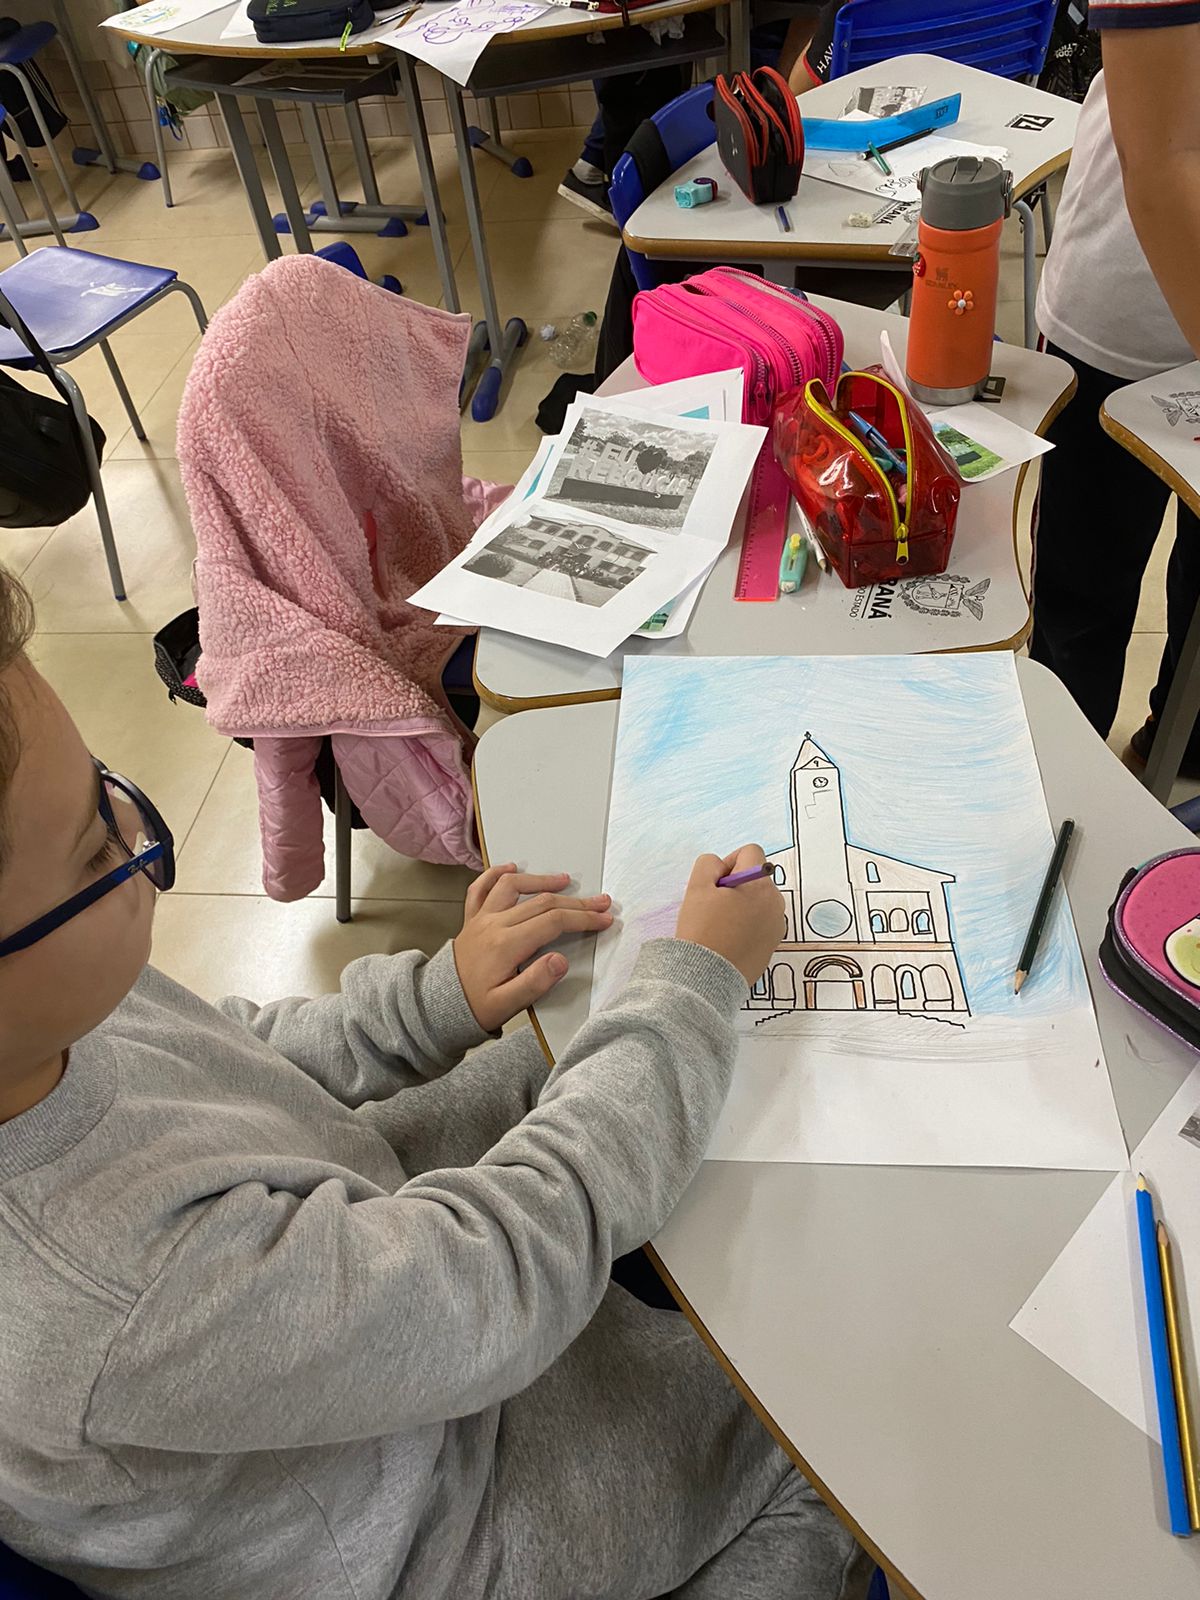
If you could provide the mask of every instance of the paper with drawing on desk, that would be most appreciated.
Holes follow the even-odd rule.
[[[1034,978],[1015,997],[1012,976],[1054,839],[1012,655],[769,658],[636,655],[625,659],[603,878],[616,903],[618,927],[597,944],[593,1005],[602,1005],[624,984],[644,940],[670,934],[693,859],[753,838],[767,850],[784,902],[787,932],[736,1019],[741,1042],[733,1085],[707,1154],[714,1159],[879,1164],[1057,1167],[1112,1172],[1128,1164],[1067,894],[1057,895]]]
[[[957,406],[924,408],[937,437],[953,460],[960,476],[965,482],[979,482],[1014,468],[1047,453],[1053,446],[1050,441],[1021,427],[999,413],[997,406],[978,402],[970,402]]]
[[[622,401],[590,399],[574,404],[537,480],[536,495],[521,502],[511,497],[483,543],[479,539],[412,597],[413,602],[479,624],[486,624],[604,656],[701,578],[726,543],[765,430],[757,427],[666,415]]]
[[[99,26],[156,36],[199,20],[215,11],[220,10],[227,0],[150,0],[146,3],[102,19]]]
[[[933,133],[924,138],[882,154],[892,170],[890,176],[883,173],[875,162],[856,153],[812,150],[805,153],[804,176],[891,200],[913,202],[921,200],[918,179],[922,170],[940,160],[957,155],[995,158],[1003,167],[1008,162],[1009,151],[1002,147],[986,146]]]
[[[447,5],[424,4],[415,17],[380,35],[380,42],[430,65],[459,85],[466,85],[477,60],[491,38],[523,26],[550,9],[549,5],[532,0],[452,0]]]
[[[743,403],[743,374],[741,368],[682,379],[610,398],[618,405],[631,402],[636,408],[696,419],[739,421]],[[712,564],[682,593],[663,605],[635,631],[640,635],[657,639],[673,638],[685,631]],[[482,523],[471,540],[472,545],[485,543],[511,513],[510,504],[533,497],[541,480],[542,473],[556,442],[547,438],[541,445],[507,500]],[[460,627],[475,625],[466,619],[443,613],[436,620],[441,625]]]
[[[1130,1169],[1109,1186],[1009,1325],[1015,1332],[1149,1436],[1160,1439],[1146,1326],[1146,1312],[1133,1195],[1136,1173],[1143,1173],[1153,1194],[1156,1212],[1170,1233],[1185,1359],[1195,1395],[1200,1353],[1200,1069],[1193,1070],[1131,1156]]]

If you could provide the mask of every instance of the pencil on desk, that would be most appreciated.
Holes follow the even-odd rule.
[[[1184,1354],[1180,1333],[1169,1235],[1161,1219],[1157,1224],[1156,1237],[1162,1284],[1168,1348],[1178,1420],[1178,1428],[1185,1488],[1192,1531],[1200,1531],[1200,1484],[1197,1480],[1197,1464]]]
[[[1153,1201],[1143,1176],[1139,1174],[1136,1195],[1137,1218],[1155,1393],[1159,1422],[1170,1531],[1177,1536],[1189,1536],[1192,1529],[1180,1439],[1180,1434],[1168,1340],[1164,1290],[1157,1240]]]
[[[1031,970],[1052,905],[1054,892],[1075,827],[1073,819],[1065,819],[1061,826],[1043,882],[1014,976],[1014,994],[1019,994]]]

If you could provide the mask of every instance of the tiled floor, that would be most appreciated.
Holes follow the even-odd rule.
[[[197,340],[188,305],[178,296],[112,340],[150,438],[135,439],[97,352],[73,368],[108,439],[105,479],[130,592],[123,607],[111,601],[92,508],[55,530],[0,531],[0,558],[25,577],[39,610],[34,657],[77,718],[93,750],[145,787],[172,823],[179,845],[179,887],[158,908],[156,963],[209,998],[232,990],[260,999],[335,987],[342,965],[361,953],[418,946],[431,951],[458,928],[467,873],[400,859],[366,834],[355,838],[355,922],[342,928],[332,916],[332,836],[326,838],[330,876],[319,894],[293,906],[272,902],[262,893],[251,755],[210,731],[199,710],[170,702],[154,673],[150,635],[190,603],[191,534],[174,454],[175,415]],[[602,310],[616,247],[616,235],[557,198],[556,183],[579,149],[579,130],[517,136],[512,143],[535,163],[535,177],[521,181],[483,157],[478,170],[502,315],[522,315],[533,332],[499,416],[489,424],[463,423],[467,471],[503,482],[515,480],[541,437],[532,421],[536,404],[558,376],[535,330],[583,309]],[[262,261],[227,151],[185,153],[173,161],[174,210],[164,210],[159,186],[90,171],[81,175],[82,202],[99,216],[101,231],[76,241],[90,249],[171,266],[196,288],[211,314]],[[1114,746],[1139,723],[1162,643],[1164,538],[1146,583]],[[419,228],[400,240],[354,239],[372,274],[391,271],[416,298],[438,303],[437,275],[427,233]],[[480,312],[450,140],[433,138],[463,304]],[[419,190],[410,148],[400,140],[376,152],[384,197],[411,201]],[[1020,239],[1015,223],[1005,243],[1000,330],[1005,338],[1020,338]],[[314,191],[304,153],[294,152],[298,176]],[[350,170],[349,148],[336,151],[340,171]],[[0,245],[0,266],[12,259],[10,247]]]

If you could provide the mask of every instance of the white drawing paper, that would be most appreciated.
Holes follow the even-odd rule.
[[[1046,453],[1054,447],[1050,441],[1022,427],[1000,414],[997,406],[979,402],[970,402],[958,406],[926,408],[926,412],[937,433],[940,426],[952,428],[980,445],[986,453],[974,466],[984,470],[975,470],[952,451],[961,476],[968,482],[979,482],[998,475]]]
[[[474,542],[411,598],[413,604],[599,656],[606,656],[660,608],[696,580],[712,561],[712,546],[687,536],[634,535],[624,527],[539,499],[522,502],[484,544]]]
[[[519,28],[543,14],[550,6],[531,0],[453,0],[448,5],[423,4],[416,15],[397,27],[380,35],[380,42],[429,64],[461,86],[466,84],[478,58],[492,37]]]
[[[144,4],[103,19],[99,25],[142,34],[159,35],[187,25],[221,9],[228,0],[150,0]]]
[[[1200,1069],[1194,1069],[1132,1155],[1129,1170],[1110,1185],[1010,1324],[1013,1330],[1154,1440],[1160,1437],[1152,1374],[1134,1196],[1136,1173],[1143,1173],[1153,1194],[1156,1213],[1165,1223],[1172,1240],[1172,1257],[1186,1367],[1195,1388],[1200,1352]]]
[[[931,133],[925,138],[883,153],[885,160],[892,170],[890,175],[885,175],[873,160],[865,159],[857,152],[833,151],[814,151],[806,153],[803,175],[886,199],[916,202],[920,200],[919,172],[939,161],[957,155],[994,158],[1003,166],[1008,165],[1009,153],[1006,148],[978,144]]]
[[[1066,893],[1057,896],[1033,979],[1014,997],[1013,973],[1054,840],[1012,658],[1007,655],[839,658],[626,658],[603,880],[616,902],[619,932],[598,943],[594,993],[598,1005],[624,982],[645,939],[672,933],[684,883],[696,855],[757,839],[769,854],[788,917],[787,935],[737,1018],[742,1040],[733,1086],[708,1153],[712,1158],[855,1163],[1057,1167],[1115,1171],[1127,1160]]]

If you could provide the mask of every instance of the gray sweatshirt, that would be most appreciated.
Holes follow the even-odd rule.
[[[530,1385],[580,1333],[602,1299],[612,1258],[656,1233],[697,1168],[727,1089],[736,1044],[731,1019],[746,986],[725,960],[689,943],[647,944],[625,993],[581,1030],[550,1077],[530,1028],[461,1059],[484,1039],[463,996],[451,953],[363,958],[345,969],[340,995],[257,1006],[235,999],[215,1009],[150,968],[113,1016],[72,1049],[65,1076],[45,1100],[0,1130],[0,1538],[95,1596],[167,1600],[474,1600],[488,1571],[492,1457],[501,1402]]]

